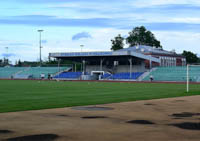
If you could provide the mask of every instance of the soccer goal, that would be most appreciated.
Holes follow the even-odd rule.
[[[189,84],[194,83],[200,83],[200,65],[187,65],[187,92],[191,92],[190,91],[192,88],[195,89]]]

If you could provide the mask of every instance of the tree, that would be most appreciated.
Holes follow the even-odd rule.
[[[185,51],[185,49],[182,54],[182,55],[186,57],[187,63],[191,63],[189,64],[194,63],[198,63],[199,59],[196,54],[193,53],[189,51]]]
[[[153,46],[157,48],[159,47],[162,48],[161,43],[160,45],[160,41],[157,40],[152,32],[147,30],[144,26],[140,26],[142,27],[138,27],[134,28],[130,33],[129,31],[129,35],[126,40],[127,44],[129,44],[130,47],[138,45],[145,45],[150,46],[154,47]]]
[[[9,59],[5,58],[4,57],[3,62],[4,66],[9,65]]]
[[[0,66],[3,66],[3,61],[4,60],[0,59]]]
[[[123,49],[124,45],[124,39],[125,38],[121,37],[120,33],[118,36],[111,40],[112,44],[111,50],[115,50],[114,51],[116,50]]]
[[[22,66],[22,61],[21,63],[20,58],[17,65],[20,67]]]

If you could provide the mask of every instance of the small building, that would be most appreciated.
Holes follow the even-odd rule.
[[[137,46],[126,48],[119,51],[131,51],[141,53],[145,55],[147,55],[153,57],[158,58],[160,59],[160,63],[154,62],[150,63],[152,62],[149,60],[145,60],[146,68],[149,68],[159,66],[167,67],[174,66],[186,66],[186,58],[183,56],[179,54],[178,54],[174,51],[168,51],[164,50],[161,48],[157,48],[148,46],[140,45],[141,46]]]

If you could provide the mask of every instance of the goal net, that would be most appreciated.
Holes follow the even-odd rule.
[[[189,92],[197,90],[200,88],[200,69],[200,65],[187,65],[187,92]],[[199,85],[196,84],[198,84],[199,82]]]

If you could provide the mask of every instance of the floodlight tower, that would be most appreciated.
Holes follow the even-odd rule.
[[[82,50],[84,46],[85,45],[80,45],[81,49],[81,53],[82,51]]]
[[[42,46],[41,33],[45,30],[38,30],[39,34],[39,47],[40,53],[39,51],[40,61],[40,67],[42,64],[42,60],[41,56],[42,56],[41,52]]]
[[[8,63],[9,61],[8,49],[10,48],[6,47],[5,46],[6,51],[6,55],[7,63],[10,64]]]
[[[81,56],[81,64],[82,68],[81,66],[82,72],[82,74],[84,74],[85,64],[85,62],[82,58]],[[84,45],[80,45],[81,49],[81,54],[82,52],[82,48],[83,50]]]

